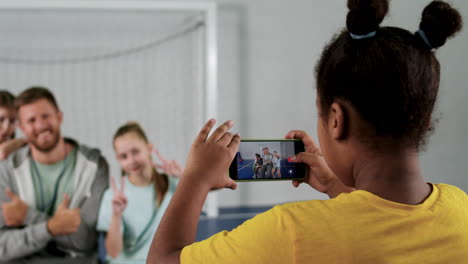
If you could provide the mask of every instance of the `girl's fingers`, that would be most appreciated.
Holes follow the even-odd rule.
[[[305,131],[299,130],[293,130],[289,132],[288,132],[285,137],[287,139],[299,139],[303,141],[303,142],[306,147],[307,152],[314,152],[319,149],[317,145],[314,141]]]
[[[165,167],[162,165],[158,164],[154,162],[152,162],[152,167],[158,169],[162,169]]]
[[[153,147],[153,152],[155,153],[159,160],[164,163],[166,160],[161,154],[158,149],[154,148]]]
[[[112,201],[113,203],[117,203],[121,205],[123,205],[127,204],[128,201],[126,196],[122,194],[119,193],[119,194],[114,197],[113,197]]]
[[[304,180],[293,180],[292,183],[293,186],[297,188],[300,184],[304,182]]]
[[[212,142],[218,142],[226,133],[233,125],[233,123],[230,119],[229,121],[227,121],[217,128],[213,133],[207,140],[207,141]]]
[[[118,191],[116,186],[115,179],[112,175],[110,178],[110,180],[112,189],[115,194],[117,191]]]
[[[237,189],[237,184],[234,180],[230,179],[229,180],[229,181],[225,188],[229,188],[233,190]]]
[[[234,135],[232,133],[228,132],[226,132],[219,140],[218,142],[224,146],[226,146],[227,147],[230,143],[231,142]]]
[[[227,145],[228,149],[229,149],[237,152],[241,139],[239,134],[235,134],[232,138],[228,146]]]
[[[160,169],[172,176],[180,176],[182,173],[184,169],[180,164],[180,163],[175,160],[165,160],[163,164],[158,164],[153,162],[151,163],[153,168],[158,169]]]
[[[122,175],[121,180],[121,187],[120,185],[121,188],[120,189],[123,194],[125,187],[125,179]]]
[[[195,143],[196,143],[200,144],[205,142],[211,130],[216,122],[215,119],[210,119],[203,127],[199,133],[196,139],[195,138]]]
[[[123,204],[121,200],[117,199],[113,199],[112,202],[114,205],[121,206]]]
[[[310,166],[313,166],[317,164],[317,154],[306,152],[301,152],[292,157],[288,157],[288,161],[290,162],[299,163],[304,163]]]

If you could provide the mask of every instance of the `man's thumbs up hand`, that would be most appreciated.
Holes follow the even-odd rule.
[[[23,225],[28,209],[28,205],[23,201],[19,197],[8,188],[6,188],[5,191],[6,196],[11,200],[5,203],[1,203],[2,213],[6,226],[13,227],[17,227]]]
[[[49,233],[54,236],[71,234],[77,231],[81,223],[80,210],[79,208],[69,209],[70,197],[65,193],[62,201],[57,208],[53,217],[48,221],[47,226]]]

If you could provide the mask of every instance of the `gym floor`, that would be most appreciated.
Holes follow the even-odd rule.
[[[272,207],[236,207],[234,208],[220,208],[220,213],[218,217],[214,218],[209,218],[204,215],[203,214],[200,218],[198,227],[196,240],[199,241],[203,240],[221,231],[225,230],[229,231],[233,229],[247,220],[253,217],[258,214],[264,212]]]

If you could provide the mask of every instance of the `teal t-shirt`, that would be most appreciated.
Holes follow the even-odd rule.
[[[107,255],[109,263],[130,264],[145,264],[149,249],[155,232],[173,194],[177,181],[169,176],[169,187],[160,207],[156,207],[154,184],[142,187],[133,185],[125,176],[125,188],[124,192],[127,198],[128,203],[122,217],[123,249],[117,258],[114,259]],[[101,232],[107,232],[109,228],[112,214],[112,203],[113,191],[111,187],[105,191],[101,202],[97,226],[97,230]],[[121,181],[116,179],[116,183]]]
[[[74,173],[77,156],[77,148],[75,148],[62,160],[53,164],[42,164],[31,159],[31,168],[30,168],[34,186],[36,203],[36,209],[51,216],[53,215],[57,207],[62,201],[65,193],[72,197],[74,190]]]

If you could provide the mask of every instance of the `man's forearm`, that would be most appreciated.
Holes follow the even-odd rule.
[[[28,211],[25,218],[24,223],[35,223],[40,222],[47,221],[48,217],[45,213],[39,211],[30,206],[28,209]]]
[[[180,263],[180,253],[184,247],[191,244],[195,241],[198,221],[202,208],[207,196],[209,189],[201,184],[194,183],[193,179],[190,182],[186,174],[181,180],[173,197],[161,221],[150,249],[147,261],[148,264],[157,263]]]
[[[39,251],[45,247],[52,237],[47,230],[46,223],[44,220],[44,222],[33,224],[35,225],[29,225],[22,229],[12,229],[0,228],[0,260],[4,261],[8,261],[26,256]]]

